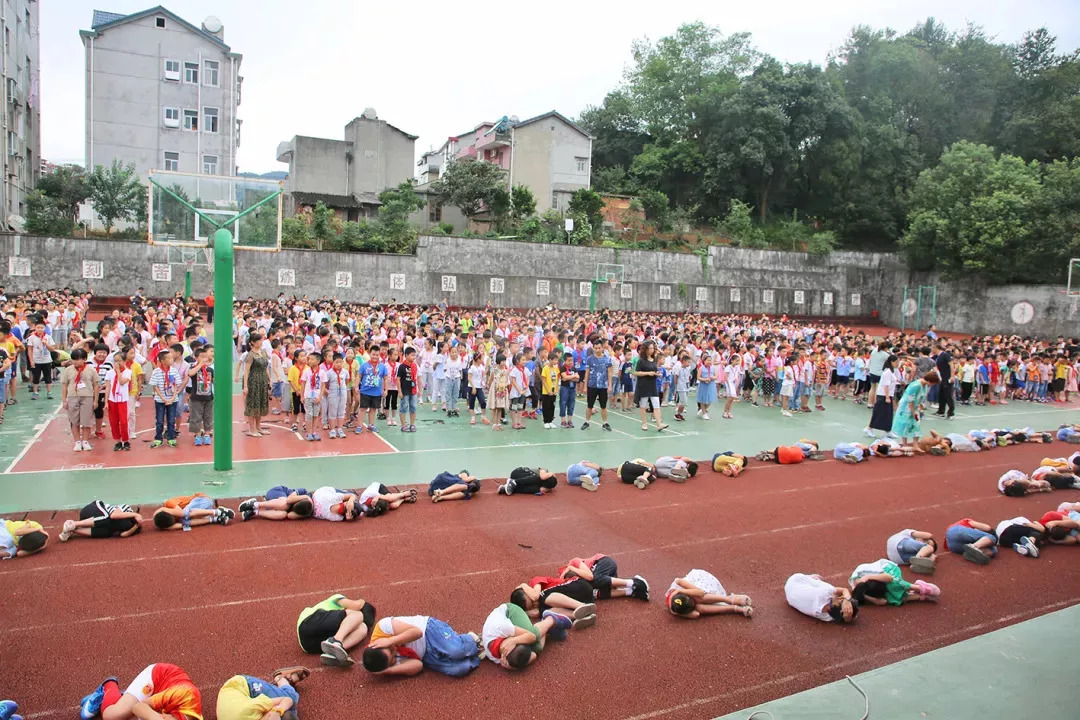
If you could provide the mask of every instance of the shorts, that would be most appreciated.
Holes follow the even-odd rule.
[[[103,514],[105,509],[96,501],[89,504],[80,510],[79,519],[82,520],[94,519],[94,524],[91,528],[91,538],[107,538],[112,536],[113,530],[110,519],[107,514]]]
[[[294,393],[292,396],[292,414],[297,415],[304,414],[304,410],[302,397],[298,394]]]
[[[283,395],[285,383],[282,381],[272,383],[271,394],[273,398],[281,399]]]
[[[379,409],[382,403],[382,395],[370,395],[363,393],[360,394],[359,405],[360,409],[364,410],[373,409]]]
[[[926,544],[913,538],[908,537],[902,539],[897,546],[897,552],[901,560],[901,564],[910,564],[910,560],[918,554],[918,553]]]
[[[278,687],[271,682],[248,676],[236,675],[231,678],[223,685],[218,694],[216,707],[218,720],[259,720],[275,707],[277,699],[286,697],[292,700],[294,709],[300,700],[296,690],[290,686]]]
[[[68,406],[66,411],[69,423],[73,426],[89,427],[93,424],[94,412],[94,397],[88,397],[69,395],[67,399]]]
[[[983,538],[994,538],[994,536],[986,532],[960,525],[952,526],[947,529],[945,538],[948,549],[952,552],[957,553],[963,553],[965,545],[974,543]]]
[[[675,401],[676,405],[683,406],[688,405],[688,399],[689,395],[688,391],[678,390],[675,393]]]
[[[842,375],[836,375],[834,380],[835,384],[840,385],[848,385],[850,380],[850,376],[845,375],[841,376]]]
[[[626,462],[618,467],[618,473],[623,483],[632,484],[642,475],[650,472],[647,467],[631,462]]]
[[[31,369],[31,384],[37,385],[44,381],[47,384],[52,384],[52,363],[36,363]]]
[[[819,397],[824,395],[828,386],[827,383],[815,383],[813,386],[813,395]]]
[[[547,598],[556,593],[564,595],[572,599],[582,603],[591,603],[596,599],[596,595],[592,585],[583,579],[578,578],[570,582],[540,592],[539,607],[542,612],[550,608],[546,602]]]
[[[409,395],[401,395],[399,399],[399,413],[403,415],[416,413],[417,403],[417,397],[414,393]]]
[[[606,409],[608,405],[608,388],[599,388],[589,387],[587,390],[587,396],[586,400],[588,409],[593,409],[595,405],[598,401],[601,409]]]
[[[523,396],[518,396],[520,397],[511,398],[509,402],[509,409],[512,411],[521,411],[525,409],[526,402],[526,398]]]
[[[335,636],[346,616],[346,610],[315,610],[315,611],[301,622],[297,629],[300,645],[304,652],[315,654],[321,654],[321,642]]]
[[[105,400],[104,393],[99,393],[97,400],[97,404],[93,411],[94,418],[99,420],[104,418],[105,408]]]
[[[574,486],[580,486],[584,477],[590,477],[595,483],[599,475],[597,470],[581,464],[574,464],[567,467],[566,475],[568,484]]]
[[[193,497],[185,508],[185,511],[189,511],[198,509],[207,510],[213,510],[215,507],[213,498],[199,496],[200,497]]]
[[[650,411],[660,409],[660,400],[658,396],[644,396],[636,400],[639,407]]]
[[[880,382],[880,375],[876,374],[868,374],[868,382],[871,384],[876,384]]]

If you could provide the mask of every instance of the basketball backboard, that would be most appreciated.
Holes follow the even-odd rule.
[[[150,174],[148,206],[149,244],[199,248],[207,247],[216,229],[227,229],[232,235],[235,249],[279,251],[281,242],[282,186],[280,182],[255,178],[203,175],[153,170]]]

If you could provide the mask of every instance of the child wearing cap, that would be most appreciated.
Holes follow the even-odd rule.
[[[303,488],[289,488],[285,486],[276,486],[271,488],[266,492],[264,500],[260,501],[256,498],[251,498],[241,503],[238,508],[243,521],[258,517],[270,520],[296,520],[303,519],[313,516],[314,506],[310,492]]]
[[[746,595],[728,593],[718,579],[709,572],[699,569],[692,569],[689,573],[674,580],[665,595],[665,602],[670,612],[679,617],[690,619],[696,619],[704,615],[738,613],[750,619],[753,615],[752,599]]]
[[[299,696],[295,687],[311,674],[304,666],[294,666],[276,670],[270,682],[252,676],[235,675],[224,684],[217,695],[216,712],[218,720],[264,720],[268,718],[285,718],[297,720],[296,708],[299,702]]]
[[[61,542],[66,542],[76,535],[91,538],[128,537],[141,531],[142,516],[127,505],[110,505],[100,500],[96,500],[80,510],[80,520],[68,520],[64,522],[59,538]]]
[[[179,496],[168,500],[153,513],[154,526],[160,530],[178,530],[189,531],[194,527],[210,524],[226,525],[236,515],[233,510],[226,508],[215,508],[214,501],[203,493],[196,493],[190,496]],[[182,521],[178,525],[177,520]]]
[[[480,491],[480,483],[478,479],[470,475],[467,470],[463,470],[458,473],[443,472],[438,475],[429,483],[428,494],[434,503],[456,500],[470,500],[472,495]]]

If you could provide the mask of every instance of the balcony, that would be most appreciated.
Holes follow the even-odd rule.
[[[478,139],[476,145],[478,149],[501,147],[509,147],[511,143],[511,134],[508,132],[500,132],[490,131]]]
[[[477,159],[477,146],[469,146],[464,148],[456,153],[455,158],[460,160],[463,159]]]

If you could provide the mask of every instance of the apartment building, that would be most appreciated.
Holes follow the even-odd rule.
[[[0,223],[5,227],[19,227],[19,221],[9,219],[25,217],[27,195],[33,190],[41,171],[40,138],[40,100],[38,1],[30,0],[0,0],[0,24],[3,30],[3,52],[0,56],[0,68],[4,89],[4,106],[0,119],[2,123],[3,163],[3,184],[0,196]]]
[[[415,135],[406,132],[379,118],[375,110],[369,108],[345,126],[343,140],[298,136],[280,143],[277,149],[277,161],[289,164],[289,173],[284,185],[284,213],[289,215],[322,202],[344,220],[351,221],[373,216],[381,203],[377,198],[382,192],[412,178]]]
[[[475,160],[496,164],[506,171],[508,186],[525,185],[531,189],[536,200],[538,213],[549,210],[566,211],[570,198],[576,190],[590,187],[592,138],[584,129],[555,110],[524,120],[519,120],[516,116],[504,117],[497,122],[483,122],[458,135],[449,137],[443,145],[422,155],[419,162],[421,190],[437,179],[450,161]],[[436,216],[435,208],[429,208],[431,217]]]
[[[131,164],[144,179],[152,169],[216,175],[235,175],[241,122],[237,116],[243,78],[239,74],[242,57],[225,43],[223,23],[211,15],[198,26],[161,6],[128,15],[94,10],[91,29],[79,31],[85,49],[86,85],[86,165],[110,165],[114,159]]]

